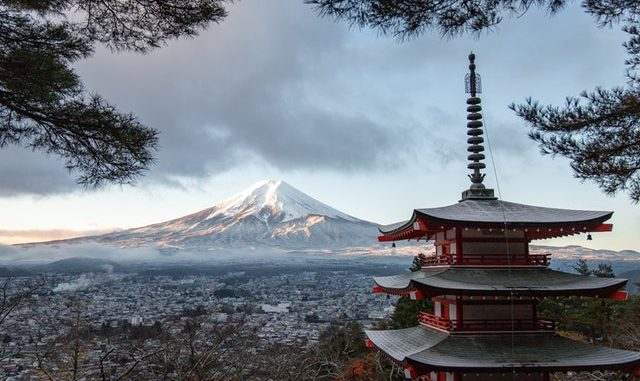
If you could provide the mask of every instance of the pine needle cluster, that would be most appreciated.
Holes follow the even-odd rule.
[[[220,22],[226,15],[224,0],[187,0],[183,1],[135,0],[4,0],[0,2],[0,148],[10,145],[17,145],[46,152],[63,158],[67,169],[77,175],[77,181],[86,186],[97,186],[107,183],[130,183],[153,163],[158,144],[158,131],[143,124],[132,113],[122,113],[100,96],[88,93],[73,68],[74,62],[92,55],[97,44],[101,44],[115,51],[148,52],[169,40],[184,36],[193,36],[212,22]]]

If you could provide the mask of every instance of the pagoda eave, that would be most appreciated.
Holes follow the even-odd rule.
[[[485,269],[469,268],[445,267],[425,270],[399,275],[374,278],[377,291],[397,295],[406,296],[413,291],[418,291],[424,297],[444,295],[497,296],[529,296],[536,297],[585,296],[607,298],[613,298],[618,290],[626,286],[627,280],[620,278],[599,278],[565,273],[544,268],[517,269],[501,268],[489,268]]]
[[[436,234],[453,228],[465,230],[484,230],[489,229],[499,231],[511,230],[514,231],[525,231],[528,241],[555,238],[570,236],[583,233],[602,232],[609,232],[613,230],[613,225],[604,223],[590,224],[544,224],[512,223],[484,223],[460,222],[454,225],[449,221],[445,223],[444,221],[438,222],[428,222],[422,219],[418,219],[412,223],[393,231],[387,232],[380,231],[384,234],[378,236],[378,242],[386,242],[406,240],[431,240]]]
[[[377,239],[382,242],[411,239],[428,239],[436,233],[453,228],[478,229],[513,229],[527,232],[530,239],[538,239],[559,237],[581,233],[612,230],[612,225],[603,223],[612,217],[612,212],[602,211],[587,211],[539,207],[496,200],[465,200],[458,203],[441,208],[415,209],[410,219],[406,221],[378,227],[382,235]]]
[[[422,374],[434,371],[441,371],[468,373],[536,372],[583,371],[608,369],[615,370],[631,370],[640,366],[640,353],[603,347],[579,342],[550,333],[519,334],[516,339],[510,333],[489,335],[456,335],[452,336],[418,326],[401,330],[365,331],[366,335],[375,347],[391,359],[400,364],[413,367]]]

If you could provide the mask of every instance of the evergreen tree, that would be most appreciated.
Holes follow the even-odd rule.
[[[428,311],[432,309],[432,304],[431,300],[427,299],[417,301],[406,297],[402,297],[397,301],[394,312],[391,318],[390,327],[394,329],[406,328],[416,326],[418,323],[418,314],[422,311]],[[409,270],[413,272],[421,270],[423,260],[425,255],[421,253],[414,257],[412,264]]]
[[[588,264],[586,260],[581,258],[577,261],[576,265],[571,266],[578,274],[585,275],[591,275],[592,271],[589,269]]]
[[[543,106],[530,98],[523,104],[510,106],[531,128],[530,137],[539,144],[542,153],[567,157],[577,178],[595,181],[606,194],[613,194],[619,191],[626,191],[634,202],[640,201],[640,101],[640,79],[637,71],[640,64],[640,8],[635,0],[585,0],[580,3],[585,12],[592,16],[599,26],[622,25],[622,29],[630,36],[623,45],[630,56],[626,61],[628,83],[624,86],[583,92],[579,97],[569,97],[563,107]],[[567,5],[568,0],[451,0],[441,1],[419,0],[305,0],[313,5],[319,14],[341,20],[348,20],[352,25],[375,28],[384,35],[390,35],[402,39],[414,37],[430,30],[435,30],[444,36],[452,36],[468,33],[477,35],[494,27],[506,17],[520,17],[533,7],[544,8],[550,16],[559,12]]]
[[[585,275],[592,275],[598,277],[614,278],[616,276],[610,264],[603,263],[599,263],[594,270],[590,269],[588,263],[585,259],[579,259],[575,265],[571,266],[578,274]]]
[[[0,148],[10,145],[18,145],[60,156],[64,159],[67,169],[77,174],[78,183],[94,186],[107,182],[128,183],[141,174],[153,163],[157,144],[157,131],[140,123],[134,115],[120,112],[98,95],[88,95],[72,66],[77,60],[90,57],[96,44],[102,44],[115,51],[126,50],[143,53],[160,46],[168,40],[183,36],[193,36],[212,22],[219,22],[225,17],[224,0],[174,0],[170,1],[150,0],[0,0]]]
[[[422,253],[421,253],[414,257],[412,264],[409,269],[411,272],[420,271],[422,266],[422,263],[426,256]]]
[[[595,270],[592,271],[592,274],[597,277],[614,278],[616,276],[610,264],[600,263]]]
[[[588,298],[584,299],[561,298],[560,300],[543,298],[540,302],[538,311],[541,316],[559,321],[561,330],[566,330],[578,332],[590,340],[594,341],[598,341],[609,334],[614,328],[615,324],[613,322],[614,315],[621,314],[620,312],[616,313],[613,309],[614,307],[618,308],[616,303],[608,301]],[[614,278],[615,274],[610,264],[600,263],[594,270],[590,269],[587,261],[583,259],[579,259],[572,267],[578,274],[585,275],[592,275],[598,277],[607,277]]]
[[[432,304],[431,300],[427,299],[417,301],[406,297],[401,297],[396,304],[394,312],[392,315],[390,325],[389,323],[391,329],[398,329],[412,327],[418,325],[418,314],[422,311],[430,311],[432,308]]]

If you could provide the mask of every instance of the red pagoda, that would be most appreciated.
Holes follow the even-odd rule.
[[[466,76],[468,123],[467,128],[471,187],[463,192],[460,202],[448,206],[415,210],[408,221],[380,227],[380,242],[413,239],[435,241],[435,255],[423,258],[421,271],[400,275],[375,278],[374,291],[416,299],[431,298],[434,310],[419,313],[419,326],[397,330],[366,330],[367,343],[404,368],[408,379],[443,381],[511,380],[548,381],[550,372],[605,370],[620,370],[640,376],[640,353],[581,343],[556,334],[556,323],[539,317],[537,313],[538,298],[566,296],[626,299],[626,293],[621,290],[628,280],[616,278],[599,278],[572,274],[549,269],[549,255],[530,254],[528,245],[533,240],[612,230],[612,225],[605,222],[611,218],[613,212],[547,208],[501,201],[494,196],[494,191],[483,186],[484,154],[480,99],[479,75],[475,73],[474,55],[470,54],[470,73]]]

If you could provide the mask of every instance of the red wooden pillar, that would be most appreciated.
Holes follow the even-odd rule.
[[[444,319],[450,320],[450,314],[449,303],[442,303],[441,301],[441,317]]]

